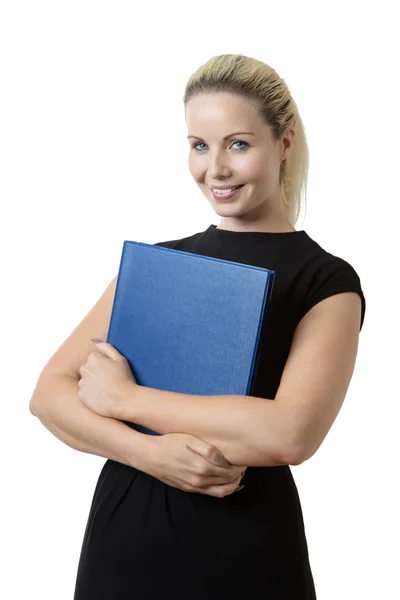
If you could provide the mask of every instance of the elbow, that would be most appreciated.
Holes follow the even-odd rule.
[[[303,444],[299,443],[298,437],[295,442],[293,436],[285,432],[281,432],[280,436],[275,440],[276,444],[275,450],[276,448],[275,456],[277,464],[293,466],[299,465],[307,459]],[[271,448],[267,448],[266,451],[271,455]]]
[[[29,410],[32,415],[42,420],[42,419],[46,413],[47,415],[47,411],[49,404],[46,409],[45,399],[44,395],[39,396],[35,393],[30,400],[29,405]]]
[[[282,435],[282,438],[286,438],[286,442],[283,454],[283,458],[287,461],[286,464],[290,465],[297,466],[308,460],[315,452],[316,450],[311,449],[311,439],[310,432],[305,432],[296,427],[296,430],[286,431],[286,436]]]
[[[290,462],[286,463],[293,466],[297,466],[301,464],[307,460],[303,451],[298,449],[293,449],[289,455],[288,456],[288,460],[289,458]]]
[[[303,451],[296,447],[288,445],[281,453],[279,458],[282,465],[286,465],[295,466],[300,465],[305,460]]]
[[[307,445],[301,441],[297,436],[295,442],[293,438],[281,447],[280,457],[282,461],[282,464],[297,466],[301,464],[307,460],[312,455],[308,451]]]
[[[296,449],[293,446],[280,444],[278,448],[272,448],[270,443],[266,449],[264,444],[262,452],[258,458],[259,460],[258,464],[261,466],[276,466],[297,465],[303,462],[302,454]]]
[[[33,393],[29,403],[29,410],[32,415],[37,417],[39,418],[43,411],[43,393],[39,393],[38,384],[37,385]]]
[[[37,409],[36,405],[37,403],[35,399],[35,395],[36,387],[33,393],[29,402],[29,410],[32,415],[37,416]]]
[[[37,382],[32,394],[29,404],[29,410],[32,415],[39,418],[43,411],[44,398],[46,397],[46,388],[43,387],[42,382],[42,373]]]
[[[37,404],[33,402],[31,398],[31,400],[29,404],[29,410],[32,415],[37,417],[38,415],[38,410],[36,405]]]
[[[254,457],[256,458],[257,463],[253,463],[262,466],[275,466],[296,465],[300,464],[305,460],[303,452],[297,444],[296,445],[286,440],[284,435],[267,437],[264,433],[260,442],[257,448],[253,448]],[[252,440],[254,443],[254,435]]]
[[[34,396],[33,395],[29,403],[29,410],[32,415],[38,417],[39,415],[39,410],[37,398],[36,400]]]
[[[289,464],[296,466],[301,464],[305,462],[311,458],[316,452],[318,448],[316,447],[310,448],[309,444],[302,443],[304,444],[298,444],[295,448],[294,446],[289,454],[288,452],[288,457],[291,461]]]

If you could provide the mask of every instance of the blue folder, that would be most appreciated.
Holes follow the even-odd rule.
[[[197,395],[251,395],[267,321],[268,309],[275,279],[275,271],[258,267],[134,241],[124,241],[107,339],[126,359],[138,384],[157,389]],[[123,421],[141,433],[160,435],[143,426]]]

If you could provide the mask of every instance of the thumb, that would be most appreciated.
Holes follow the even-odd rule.
[[[121,353],[119,353],[117,349],[109,343],[105,342],[98,338],[90,338],[91,341],[96,344],[96,349],[104,355],[114,360],[121,360],[125,358]]]
[[[231,466],[231,464],[220,452],[217,448],[209,444],[198,438],[194,437],[185,445],[190,449],[204,458],[209,462],[213,464],[227,468]]]

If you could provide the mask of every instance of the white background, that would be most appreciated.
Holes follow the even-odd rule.
[[[182,98],[186,82],[193,71],[215,54],[243,53],[271,64],[286,81],[302,115],[311,152],[307,211],[296,224],[327,250],[351,263],[359,274],[367,302],[356,367],[344,405],[322,446],[310,461],[292,469],[300,494],[318,600],[399,599],[399,527],[398,372],[399,303],[395,291],[398,274],[399,134],[398,35],[393,2],[366,3],[246,2],[149,3],[138,8],[136,2],[47,1],[2,1],[0,12],[1,276],[2,355],[1,520],[2,570],[0,596],[5,599],[72,600],[81,543],[94,488],[105,459],[73,450],[53,436],[28,410],[31,395],[43,365],[92,307],[117,272],[124,239],[149,243],[185,237],[220,221],[190,175],[187,164],[189,150]]]

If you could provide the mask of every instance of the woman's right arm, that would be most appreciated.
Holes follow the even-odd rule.
[[[116,287],[117,277],[114,277],[94,306],[49,360],[41,372],[29,404],[31,413],[38,417],[45,427],[65,443],[78,450],[110,458],[133,466],[131,456],[140,469],[141,455],[146,456],[148,444],[145,437],[121,422],[103,417],[91,411],[79,401],[78,394],[80,375],[79,369],[86,361],[93,348],[90,338],[97,336],[106,339]]]
[[[66,375],[50,375],[43,379],[36,388],[41,408],[37,410],[32,406],[31,410],[50,431],[63,442],[76,450],[105,457],[138,469],[170,485],[183,490],[219,497],[223,497],[236,491],[243,473],[243,467],[230,465],[217,449],[208,443],[191,435],[181,434],[169,434],[161,436],[155,436],[139,433],[120,421],[98,415],[86,407],[78,398],[78,380]]]
[[[115,277],[92,309],[45,365],[40,375],[29,404],[30,412],[39,418],[43,425],[62,441],[74,449],[108,458],[139,469],[181,489],[221,496],[234,492],[235,483],[243,468],[228,463],[218,450],[203,440],[184,434],[171,434],[164,436],[153,436],[140,433],[120,421],[101,416],[88,409],[78,398],[80,367],[86,363],[88,356],[93,350],[92,337],[107,338],[109,325],[117,278]],[[225,467],[217,459],[225,461]]]
[[[86,407],[78,398],[78,379],[69,375],[43,372],[37,384],[29,406],[30,410],[42,423],[47,429],[62,441],[76,450],[104,457],[145,471],[147,463],[152,460],[153,445],[150,436],[137,432],[122,422],[98,415]]]

